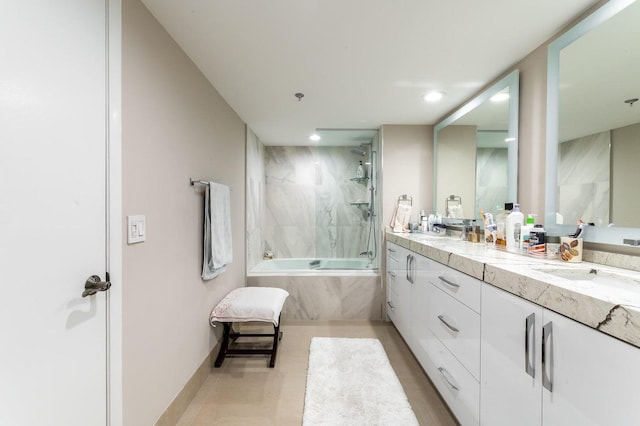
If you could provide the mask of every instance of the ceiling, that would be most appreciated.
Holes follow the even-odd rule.
[[[397,2],[385,0],[141,0],[199,68],[227,102],[266,145],[310,145],[309,136],[317,129],[377,129],[383,124],[434,124],[597,2],[593,0],[483,0],[456,0],[452,1],[408,0]],[[443,90],[447,95],[438,103],[425,103],[421,97],[431,90]],[[299,101],[295,93],[304,93]]]

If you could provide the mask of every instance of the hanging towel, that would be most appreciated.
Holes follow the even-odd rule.
[[[213,182],[210,182],[205,191],[204,216],[204,237],[202,278],[205,280],[210,280],[226,270],[226,266],[232,262],[232,245],[230,215],[230,190],[228,186]]]

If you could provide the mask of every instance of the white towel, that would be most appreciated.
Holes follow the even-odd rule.
[[[210,181],[205,193],[204,220],[204,237],[202,278],[205,280],[210,280],[226,270],[226,266],[232,262],[232,242],[230,216],[230,190],[228,186]]]

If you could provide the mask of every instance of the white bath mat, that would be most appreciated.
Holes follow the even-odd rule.
[[[388,425],[392,426],[419,425],[400,383],[392,368],[381,344],[378,339],[356,338],[334,338],[314,337],[311,342],[307,378],[303,422],[303,426],[328,425],[326,426],[347,425]]]

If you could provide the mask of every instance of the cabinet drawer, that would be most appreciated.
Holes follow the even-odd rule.
[[[449,407],[462,425],[479,425],[480,384],[475,379],[436,337],[428,339],[427,350],[430,361],[429,375],[432,381]]]
[[[387,288],[396,294],[398,294],[398,275],[397,277],[398,271],[398,260],[388,257],[387,258]]]
[[[388,258],[399,259],[400,253],[399,254],[400,248],[400,247],[392,243],[387,243],[387,256]]]
[[[480,315],[439,289],[434,287],[431,293],[429,312],[429,328],[452,353],[469,371],[479,381],[480,361]]]
[[[437,262],[432,262],[430,273],[428,274],[429,280],[433,285],[442,290],[454,298],[472,309],[476,312],[480,313],[480,305],[481,281]]]
[[[398,325],[398,314],[399,298],[397,294],[392,291],[388,290],[387,294],[387,298],[386,311],[389,318],[394,324]]]

